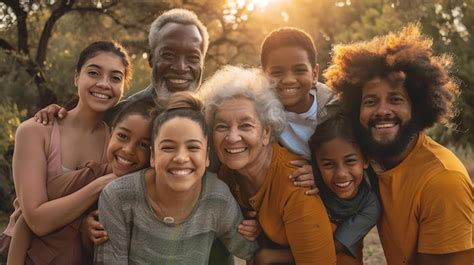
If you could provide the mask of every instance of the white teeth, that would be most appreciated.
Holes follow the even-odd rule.
[[[103,99],[109,99],[110,97],[108,95],[96,92],[92,92],[91,94],[96,97]]]
[[[177,84],[183,84],[187,82],[187,80],[179,79],[169,79],[169,82]]]
[[[353,181],[345,181],[347,182],[343,182],[335,183],[335,184],[337,187],[342,188],[348,187],[351,183]]]
[[[192,171],[191,169],[173,169],[169,171],[171,172],[170,173],[174,175],[187,175],[193,172]]]
[[[376,124],[375,126],[377,129],[390,128],[395,126],[395,123],[386,123],[384,124]]]
[[[117,156],[116,157],[117,161],[122,164],[130,165],[134,163],[133,162],[125,159],[121,157]]]
[[[246,148],[242,147],[244,148],[236,148],[230,149],[226,149],[226,151],[232,154],[240,153],[246,150]]]

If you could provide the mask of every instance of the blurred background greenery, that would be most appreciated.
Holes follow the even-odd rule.
[[[228,64],[259,65],[259,48],[264,36],[276,27],[293,26],[304,29],[314,38],[318,51],[318,60],[322,71],[327,67],[332,46],[336,44],[369,39],[374,36],[396,30],[411,22],[420,22],[424,33],[432,37],[436,54],[447,53],[455,57],[452,73],[461,84],[462,93],[458,99],[459,114],[453,121],[457,126],[450,128],[439,126],[431,130],[430,134],[459,154],[472,174],[474,167],[472,152],[474,144],[474,135],[471,130],[474,124],[474,45],[473,41],[474,27],[474,0],[347,0],[343,1],[331,0],[167,0],[161,1],[147,0],[0,0],[0,211],[9,211],[13,194],[10,165],[14,141],[14,131],[21,121],[30,117],[39,109],[53,102],[64,104],[76,93],[73,84],[74,66],[80,50],[93,40],[110,39],[118,41],[128,48],[133,60],[134,76],[126,96],[143,88],[150,82],[150,69],[147,62],[148,52],[147,34],[150,23],[165,10],[178,7],[194,10],[209,29],[211,42],[205,65],[205,76],[210,76],[220,65]]]

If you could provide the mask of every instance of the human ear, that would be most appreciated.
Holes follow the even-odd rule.
[[[207,148],[206,157],[206,168],[210,166],[210,147]]]
[[[262,140],[263,144],[263,146],[265,146],[269,144],[271,135],[272,128],[271,125],[267,125],[263,130]]]
[[[148,56],[149,54],[148,58],[148,62],[150,67],[152,68],[153,66],[152,60],[153,56],[153,53],[151,49],[148,50]]]
[[[77,87],[77,83],[79,75],[77,72],[77,70],[74,75],[74,86]]]
[[[154,168],[154,152],[153,148],[150,147],[151,151],[150,152],[150,167],[153,168]]]

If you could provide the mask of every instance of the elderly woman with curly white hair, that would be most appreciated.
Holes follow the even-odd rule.
[[[294,186],[288,177],[295,169],[289,162],[300,158],[277,143],[277,139],[286,124],[284,111],[280,102],[273,92],[269,80],[258,70],[231,66],[227,66],[216,72],[204,85],[199,92],[205,103],[206,119],[212,131],[214,148],[221,163],[218,176],[228,185],[243,211],[257,211],[256,217],[263,231],[258,240],[262,247],[255,257],[258,262],[272,263],[290,260],[299,264],[335,264],[336,258],[331,227],[326,211],[319,196],[305,196],[301,189]],[[291,249],[291,252],[277,250],[282,249]]]

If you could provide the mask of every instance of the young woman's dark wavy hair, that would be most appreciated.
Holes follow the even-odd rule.
[[[419,24],[411,24],[397,33],[391,33],[385,36],[375,38],[370,41],[336,46],[333,50],[333,56],[331,64],[325,72],[326,83],[340,95],[343,107],[352,117],[354,121],[359,119],[362,89],[367,82],[375,78],[383,78],[391,82],[402,82],[411,100],[412,116],[418,129],[422,130],[430,127],[437,123],[443,123],[449,126],[449,120],[456,114],[453,102],[459,90],[457,82],[449,75],[448,71],[451,65],[451,59],[448,55],[434,56],[432,48],[432,40],[421,35]]]

